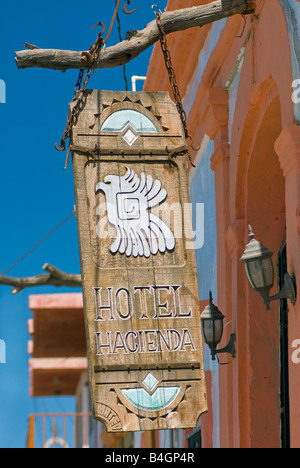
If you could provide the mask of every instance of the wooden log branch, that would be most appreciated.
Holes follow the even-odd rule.
[[[63,71],[70,69],[107,68],[111,68],[125,65],[159,40],[159,31],[155,20],[146,26],[144,30],[140,31],[132,31],[127,35],[127,39],[113,46],[101,49],[99,59],[96,63],[91,64],[83,59],[83,52],[51,49],[40,49],[36,46],[32,46],[27,50],[16,52],[16,62],[19,69],[30,68],[42,68],[55,69]],[[205,25],[237,14],[246,15],[254,12],[255,0],[216,0],[214,2],[196,7],[162,13],[162,21],[166,34],[185,30],[194,27],[200,27]]]
[[[82,284],[81,279],[81,275],[75,274],[68,274],[49,264],[45,264],[43,267],[43,270],[48,272],[47,274],[43,274],[32,277],[20,278],[10,277],[4,276],[0,276],[0,285],[13,286],[12,294],[16,294],[28,287],[44,286],[67,287],[81,287]]]

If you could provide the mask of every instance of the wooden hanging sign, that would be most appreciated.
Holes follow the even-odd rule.
[[[167,93],[145,93],[98,91],[85,91],[84,103],[72,133],[73,164],[85,315],[88,349],[90,387],[95,418],[105,422],[108,432],[151,430],[195,427],[199,416],[207,410],[196,266],[193,243],[186,233],[191,227],[189,184],[185,138],[177,110]]]

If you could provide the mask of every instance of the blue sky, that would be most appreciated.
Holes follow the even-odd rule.
[[[0,79],[6,83],[6,104],[0,103],[0,155],[1,159],[0,180],[0,274],[12,265],[70,214],[74,205],[74,192],[71,163],[67,171],[63,171],[65,154],[57,152],[54,146],[55,142],[59,143],[65,127],[68,104],[71,100],[79,71],[63,72],[39,69],[18,70],[15,61],[15,51],[24,49],[23,42],[31,43],[43,48],[53,48],[75,50],[87,50],[94,42],[98,31],[90,28],[100,21],[104,22],[108,29],[116,0],[108,0],[104,2],[69,0],[44,3],[36,0],[20,1],[2,2],[0,20],[1,58]],[[62,398],[29,399],[29,384],[27,344],[28,340],[27,321],[32,315],[28,307],[28,295],[35,294],[66,292],[73,292],[77,290],[48,288],[44,287],[27,289],[14,297],[11,293],[11,287],[0,286],[0,339],[6,342],[6,364],[0,364],[0,448],[25,448],[29,413],[65,412],[74,410],[74,400]],[[25,277],[42,273],[42,265],[47,262],[67,272],[80,273],[76,220],[74,216],[50,238],[9,272],[8,276]],[[127,30],[140,29],[155,18],[151,8],[154,0],[132,0],[130,8],[138,8],[137,12],[129,16],[120,11],[123,38]],[[92,76],[88,88],[118,90],[125,90],[122,67],[108,70],[99,70],[97,74]],[[129,85],[131,75],[146,75],[151,52],[151,48],[127,66]],[[118,42],[117,23],[108,45]],[[156,4],[163,10],[168,1],[162,0]]]

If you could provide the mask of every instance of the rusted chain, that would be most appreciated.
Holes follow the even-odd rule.
[[[61,146],[60,148],[56,142],[55,146],[58,151],[65,151],[66,147],[66,140],[71,137],[71,132],[79,112],[80,106],[83,100],[84,91],[88,83],[92,73],[93,67],[91,66],[87,71],[85,75],[83,69],[80,70],[77,82],[75,87],[74,94],[70,108],[70,112],[68,116],[67,121],[66,127],[61,140]],[[102,30],[100,34],[98,34],[95,44],[91,46],[88,52],[83,52],[82,54],[83,60],[88,61],[92,64],[98,60],[100,50],[104,43],[104,40],[102,36],[105,30],[103,23],[99,23],[92,28],[93,29],[101,24]],[[67,163],[69,156],[70,151],[68,151],[66,162]],[[67,165],[66,163],[65,169]]]
[[[60,148],[56,142],[55,146],[58,151],[65,151],[66,147],[66,140],[70,139],[73,126],[76,120],[83,100],[84,92],[93,71],[93,64],[98,62],[100,50],[109,39],[116,19],[118,15],[118,11],[120,6],[121,0],[116,0],[116,5],[109,29],[105,40],[103,37],[105,30],[105,25],[99,21],[92,29],[101,26],[102,28],[101,32],[99,33],[95,42],[88,51],[82,53],[82,60],[92,64],[84,76],[84,69],[80,70],[77,82],[75,87],[74,94],[70,107],[70,111],[67,119],[67,123],[61,141]],[[123,9],[126,14],[130,14],[137,10],[128,11],[127,9],[130,3],[130,0],[125,0],[126,3]],[[65,169],[67,168],[70,152],[70,144],[69,147],[66,158]]]
[[[162,22],[162,13],[158,6],[154,5],[153,4],[152,8],[155,14],[158,28],[160,33],[160,41],[162,50],[164,57],[165,63],[167,70],[170,83],[178,112],[182,123],[184,128],[185,138],[190,140],[192,149],[196,151],[200,150],[200,146],[196,147],[194,146],[192,138],[188,130],[187,123],[187,116],[185,111],[183,105],[180,93],[176,79],[175,71],[172,62],[170,51],[169,52],[165,31]],[[190,162],[193,167],[196,167],[193,162],[189,149],[187,153]]]

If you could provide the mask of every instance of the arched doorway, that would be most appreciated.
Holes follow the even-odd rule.
[[[255,117],[249,113],[242,140],[240,159],[240,175],[237,179],[237,184],[241,184],[237,189],[237,207],[240,215],[245,221],[245,227],[250,223],[257,239],[274,252],[273,261],[276,272],[277,258],[286,238],[285,189],[285,180],[274,146],[282,128],[280,99],[275,84],[270,82],[269,93],[263,92]],[[246,373],[248,382],[246,411],[241,407],[241,417],[247,419],[250,446],[260,448],[279,448],[282,444],[280,417],[280,408],[286,404],[282,401],[278,403],[278,395],[283,398],[281,390],[281,375],[286,376],[288,371],[286,362],[281,357],[280,347],[283,342],[279,341],[283,330],[287,332],[280,320],[283,316],[280,311],[278,302],[272,303],[272,311],[266,311],[262,299],[251,287],[243,274],[243,278],[238,278],[237,291],[241,296],[239,308],[244,310],[242,314],[237,313],[237,321],[247,339],[248,353],[248,367]],[[278,272],[272,295],[277,293]],[[247,410],[248,414],[243,415]],[[288,397],[288,392],[284,394]]]

